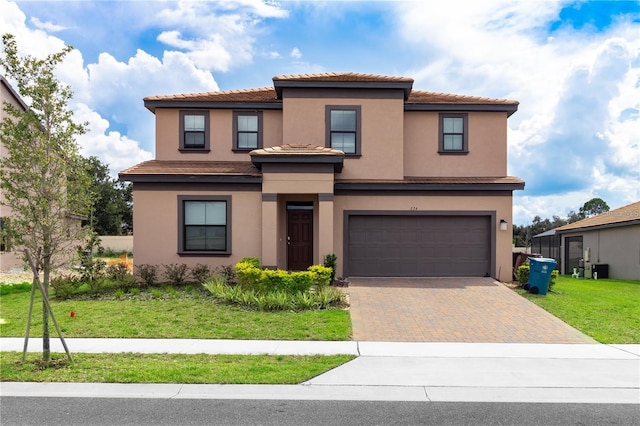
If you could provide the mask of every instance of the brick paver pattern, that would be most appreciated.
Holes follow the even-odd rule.
[[[595,341],[493,279],[488,278],[352,278],[347,290],[350,298],[350,308],[353,330],[353,340],[366,341],[462,342],[511,343],[596,343]]]

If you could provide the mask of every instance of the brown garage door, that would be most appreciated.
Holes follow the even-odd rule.
[[[463,276],[474,277],[490,276],[491,271],[491,216],[419,216],[357,215],[348,217],[348,248],[347,258],[348,276],[429,277]]]

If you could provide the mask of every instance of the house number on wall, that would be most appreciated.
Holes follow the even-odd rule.
[[[410,209],[410,211],[417,211],[418,209],[417,207],[413,206],[411,206]]]

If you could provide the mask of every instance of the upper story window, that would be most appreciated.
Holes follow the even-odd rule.
[[[233,112],[233,150],[250,150],[262,148],[262,112],[259,111],[255,112]]]
[[[231,252],[230,224],[231,198],[227,196],[179,196],[179,218],[180,228],[178,238],[179,254],[227,254]]]
[[[209,151],[209,115],[208,111],[180,111],[180,151]]]
[[[347,106],[341,105],[339,106],[326,106],[326,146],[335,149],[343,151],[346,155],[360,155],[361,151],[361,106]]]
[[[440,114],[439,137],[439,153],[468,153],[468,133],[467,114],[455,114],[444,113]]]

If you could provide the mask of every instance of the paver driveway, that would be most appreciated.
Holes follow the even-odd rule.
[[[514,292],[502,284],[490,278],[351,278],[348,290],[351,306],[350,310],[353,327],[353,339],[361,341],[470,342],[553,343],[595,343],[595,341]]]

